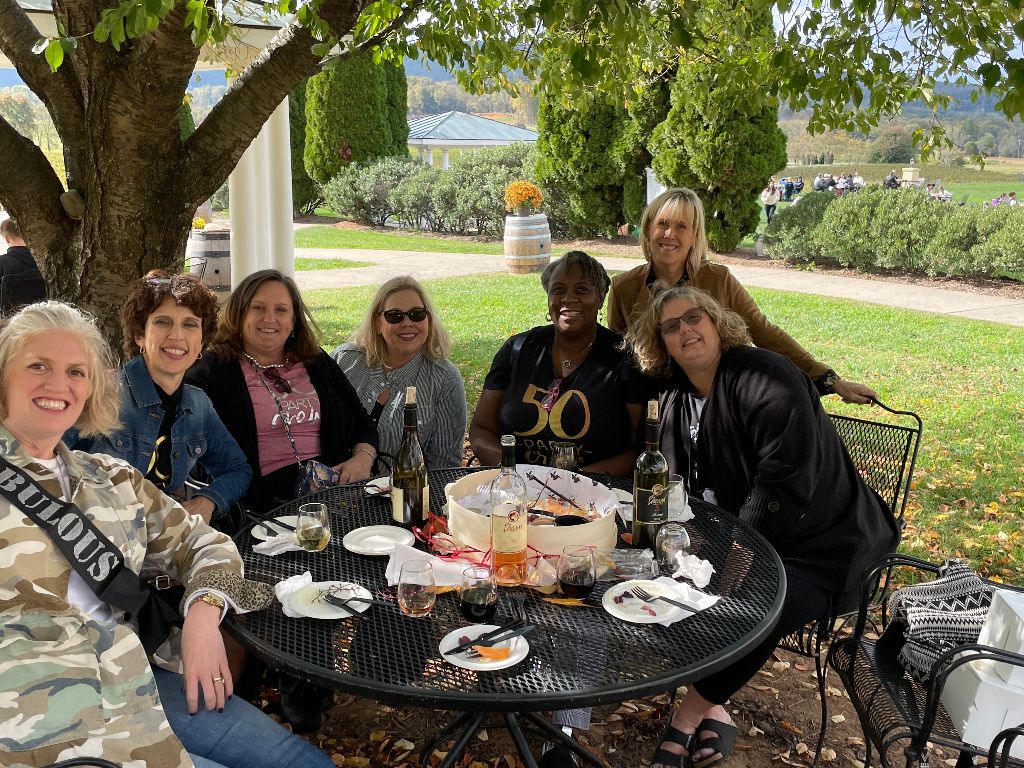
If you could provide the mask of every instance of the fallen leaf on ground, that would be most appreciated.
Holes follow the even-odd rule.
[[[844,715],[838,714],[830,717],[831,722],[838,724],[839,723],[845,722],[846,719]]]
[[[820,759],[825,762],[831,762],[836,760],[837,754],[833,749],[826,747],[821,750]]]
[[[759,728],[753,725],[748,732],[748,736],[764,735],[764,731]]]
[[[379,729],[371,732],[370,737],[370,741],[374,742],[382,740],[386,734],[385,730]]]
[[[792,666],[790,662],[784,661],[780,661],[772,663],[772,668],[776,671],[781,672],[787,670]]]
[[[400,739],[394,743],[394,748],[402,750],[411,750],[415,749],[415,744],[405,739]]]
[[[799,742],[795,745],[795,749],[799,755],[803,755],[809,751],[809,747],[803,742]]]

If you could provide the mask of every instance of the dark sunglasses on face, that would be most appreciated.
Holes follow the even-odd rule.
[[[267,368],[262,371],[263,375],[271,382],[276,390],[281,394],[291,394],[293,390],[290,384],[276,368]]]
[[[424,307],[415,307],[407,311],[403,311],[395,309],[385,310],[381,312],[385,320],[390,324],[395,325],[401,323],[406,316],[413,322],[420,322],[426,319],[429,313]]]
[[[659,324],[658,328],[662,336],[666,336],[675,334],[679,332],[683,322],[692,327],[699,324],[706,314],[705,310],[701,308],[695,308],[690,310],[678,317],[668,319]]]

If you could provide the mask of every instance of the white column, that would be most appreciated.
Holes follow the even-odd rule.
[[[665,187],[658,182],[652,169],[647,167],[646,172],[646,192],[647,202],[649,203],[662,192],[665,191]]]
[[[286,97],[272,115],[265,129],[268,134],[268,178],[267,189],[269,233],[268,241],[269,251],[266,267],[273,267],[290,276],[294,276],[294,244],[290,144],[289,105]]]
[[[425,161],[427,165],[432,167],[434,163],[433,148],[432,146],[425,146],[426,155],[426,159]]]
[[[448,170],[449,166],[449,148],[442,148],[442,169]]]
[[[233,289],[247,275],[258,269],[257,251],[259,235],[258,230],[258,212],[259,206],[257,200],[260,178],[258,165],[259,149],[256,144],[257,138],[243,154],[229,178],[229,212],[231,227],[231,284]]]

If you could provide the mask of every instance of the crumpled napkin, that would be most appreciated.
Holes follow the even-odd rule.
[[[708,561],[691,554],[679,558],[679,567],[672,575],[672,579],[688,578],[699,588],[704,588],[709,584],[712,576],[715,572],[713,565]]]
[[[457,587],[461,585],[463,572],[473,564],[458,560],[446,560],[398,542],[389,558],[385,574],[388,584],[392,586],[398,584],[402,565],[407,562],[421,560],[431,562],[436,587]]]
[[[278,600],[281,604],[285,615],[294,618],[300,617],[303,615],[292,610],[289,605],[289,601],[292,595],[304,587],[314,583],[310,572],[307,571],[277,583],[274,588],[275,594]]]
[[[666,595],[694,608],[697,612],[712,606],[720,600],[720,596],[708,594],[688,585],[663,576],[654,581],[667,587],[675,594]],[[672,618],[656,622],[663,626],[668,626],[693,614],[682,609],[677,615]],[[669,604],[661,602],[662,607]]]
[[[274,556],[282,553],[294,551],[303,551],[298,543],[294,532],[286,531],[268,539],[256,545],[252,548],[254,552],[270,556]]]

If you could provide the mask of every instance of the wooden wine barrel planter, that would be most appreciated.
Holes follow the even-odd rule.
[[[541,213],[525,216],[511,215],[506,217],[504,236],[504,251],[508,272],[515,274],[523,274],[542,271],[549,262],[551,253],[551,235],[546,215]]]
[[[193,231],[191,248],[188,259],[206,259],[205,267],[202,273],[202,279],[217,296],[219,301],[223,302],[231,291],[230,242],[230,230],[206,229]]]

